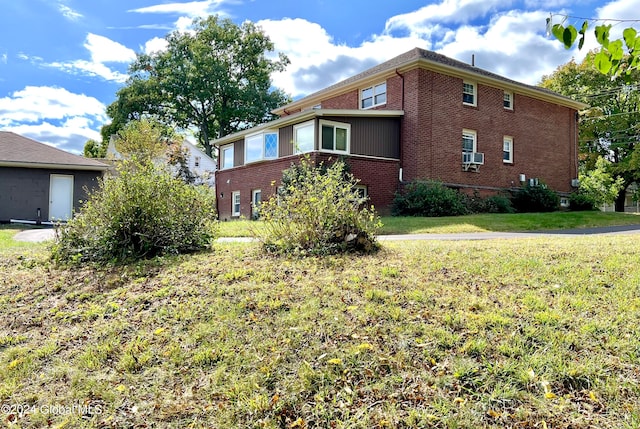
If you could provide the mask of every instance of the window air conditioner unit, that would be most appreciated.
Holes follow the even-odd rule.
[[[484,163],[484,153],[470,152],[463,152],[462,154],[463,158],[462,162],[465,164],[483,165]]]
[[[471,169],[477,172],[479,168],[479,166],[484,164],[484,153],[468,152],[462,152],[462,166],[464,171],[468,171]]]

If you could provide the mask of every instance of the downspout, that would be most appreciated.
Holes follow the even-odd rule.
[[[580,115],[577,109],[575,113],[574,130],[574,163],[575,173],[574,177],[578,180],[579,174],[579,127]]]
[[[400,160],[399,165],[399,175],[398,179],[399,181],[398,188],[399,192],[399,186],[403,180],[403,132],[404,114],[400,120],[401,122],[399,138],[399,156]],[[396,74],[401,80],[401,109],[404,113],[404,101],[405,83],[404,76],[395,69]]]

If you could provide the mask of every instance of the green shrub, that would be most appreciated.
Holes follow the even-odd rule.
[[[60,262],[80,262],[91,261],[98,262],[134,260],[164,254],[174,254],[192,252],[206,248],[215,237],[215,197],[208,188],[189,185],[173,177],[167,169],[134,160],[123,161],[118,170],[116,176],[102,180],[98,189],[90,193],[89,199],[76,216],[65,225],[59,226],[51,258]]]
[[[260,215],[263,222],[260,228],[256,228],[253,232],[268,252],[279,254],[310,255],[321,255],[351,252],[369,253],[378,249],[379,245],[375,236],[381,224],[374,207],[367,207],[355,188],[357,182],[350,173],[346,173],[346,164],[342,161],[337,161],[328,167],[322,165],[314,166],[308,157],[304,157],[298,165],[293,165],[283,172],[283,185],[276,196],[264,202],[260,208]]]
[[[597,210],[596,203],[595,199],[591,196],[586,193],[578,191],[571,194],[569,198],[570,203],[569,208],[572,211],[586,211]]]
[[[514,213],[515,211],[512,205],[511,201],[508,197],[501,195],[495,195],[487,197],[483,200],[484,204],[484,213]]]
[[[392,207],[392,214],[395,216],[421,216],[430,217],[463,215],[468,213],[464,201],[466,198],[457,191],[443,185],[442,183],[434,181],[415,181],[406,185],[403,192],[395,195]]]
[[[512,202],[513,206],[517,212],[525,213],[530,212],[548,212],[557,211],[559,208],[559,198],[556,192],[550,189],[544,183],[540,183],[537,185],[533,185],[527,184],[513,194]]]

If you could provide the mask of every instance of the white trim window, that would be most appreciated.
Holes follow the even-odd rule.
[[[232,204],[232,216],[237,217],[239,217],[241,212],[241,206],[240,191],[233,191],[231,200]]]
[[[477,144],[477,135],[476,131],[472,130],[464,129],[462,135],[462,153],[472,153],[476,152]]]
[[[503,162],[506,163],[513,163],[513,138],[509,136],[504,136],[503,141]]]
[[[275,159],[278,155],[278,133],[274,131],[268,131],[245,137],[245,163],[249,163],[269,159]]]
[[[220,165],[220,169],[228,169],[234,167],[234,144],[223,146],[220,149],[220,158],[221,156]]]
[[[294,152],[295,154],[310,152],[314,150],[314,121],[310,121],[300,124],[294,125],[293,129],[294,137]]]
[[[387,88],[386,81],[367,88],[361,90],[360,95],[360,105],[361,109],[367,109],[385,104],[386,104],[387,100]]]
[[[509,110],[513,110],[513,94],[512,92],[504,91],[503,100],[503,105],[505,109]]]
[[[262,200],[261,190],[259,189],[255,189],[253,190],[252,191],[252,219],[258,219],[259,217],[259,210]]]
[[[319,137],[321,150],[326,151],[344,153],[348,153],[350,144],[350,124],[344,123],[321,120],[320,123],[320,133]]]
[[[476,96],[477,92],[477,88],[476,84],[472,82],[464,81],[463,84],[463,105],[477,106],[477,98]]]
[[[360,203],[361,202],[365,202],[368,198],[368,187],[367,185],[357,184],[359,185],[355,185],[354,190],[358,197]]]

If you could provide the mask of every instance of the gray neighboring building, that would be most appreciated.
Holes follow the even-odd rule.
[[[7,222],[11,220],[50,221],[69,219],[87,197],[86,189],[97,187],[98,179],[110,166],[94,160],[75,155],[11,132],[0,131],[0,222]]]

